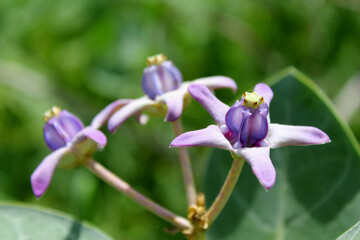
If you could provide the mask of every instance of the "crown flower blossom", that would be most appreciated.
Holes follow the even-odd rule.
[[[143,111],[152,115],[165,116],[165,121],[175,121],[180,117],[189,97],[187,89],[191,83],[196,83],[204,85],[210,89],[229,88],[236,92],[237,86],[233,79],[223,76],[216,76],[197,79],[193,81],[183,82],[182,74],[177,67],[162,54],[158,54],[147,59],[147,66],[144,70],[142,80],[142,89],[146,95],[137,99],[120,99],[110,104],[103,110],[97,114],[92,123],[92,126],[101,127],[108,119],[108,128],[110,132],[114,132],[125,120],[134,115],[142,125],[147,122],[145,116],[141,114]]]
[[[236,102],[231,108],[220,101],[205,87],[199,84],[191,84],[188,89],[190,95],[205,108],[213,118],[217,124],[208,126],[207,128],[195,131],[186,132],[174,139],[169,147],[208,146],[227,150],[236,156],[245,159],[251,167],[253,172],[263,187],[268,190],[274,185],[276,178],[276,172],[270,158],[270,149],[284,146],[297,145],[311,145],[322,144],[330,142],[330,138],[323,132],[317,128],[306,126],[294,126],[270,123],[269,110],[269,106],[273,97],[273,93],[270,87],[262,82],[256,85],[253,93],[245,92],[241,100]]]
[[[62,110],[58,107],[54,107],[44,114],[45,124],[43,128],[43,135],[46,144],[52,152],[46,157],[43,160],[31,175],[31,183],[34,194],[37,198],[41,197],[47,189],[51,181],[54,172],[57,166],[64,168],[72,168],[78,166],[84,159],[105,146],[107,142],[106,136],[102,132],[91,126],[85,127],[79,118],[65,110]]]

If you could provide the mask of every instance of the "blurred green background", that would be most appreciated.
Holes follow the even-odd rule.
[[[171,239],[162,229],[171,226],[146,211],[93,176],[84,167],[70,171],[56,170],[51,186],[44,197],[37,201],[32,194],[29,179],[33,170],[49,152],[42,138],[42,113],[54,105],[62,106],[80,117],[87,126],[95,114],[112,101],[119,98],[135,98],[143,95],[141,88],[141,77],[147,56],[163,52],[181,69],[185,80],[212,75],[226,75],[236,80],[241,91],[249,90],[258,82],[287,66],[293,65],[312,78],[333,99],[359,139],[360,135],[359,109],[360,79],[360,2],[355,0],[288,0],[214,0],[122,1],[100,0],[87,1],[57,0],[0,0],[0,200],[29,202],[58,209],[95,224],[117,239]],[[103,129],[110,139],[105,151],[96,154],[95,158],[133,185],[136,189],[179,214],[185,215],[186,207],[182,181],[176,150],[167,148],[173,137],[171,126],[160,118],[151,118],[147,126],[140,126],[132,119],[128,120],[113,136]],[[186,130],[204,127],[213,121],[198,104],[193,103],[185,112],[183,119]],[[209,148],[190,149],[198,189],[202,189],[203,173]],[[219,90],[217,95],[226,102],[233,103],[235,97],[229,90]],[[172,239],[183,239],[180,234]]]

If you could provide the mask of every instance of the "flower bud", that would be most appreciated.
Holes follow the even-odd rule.
[[[148,58],[147,62],[149,66],[145,68],[142,80],[142,86],[143,90],[150,98],[154,100],[158,96],[170,91],[177,89],[180,85],[182,81],[182,76],[178,68],[174,66],[172,62],[167,59],[163,54],[159,54]]]

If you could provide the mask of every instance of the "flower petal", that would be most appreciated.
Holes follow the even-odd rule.
[[[154,101],[145,96],[142,97],[134,100],[120,109],[111,116],[108,122],[108,128],[110,132],[114,133],[117,128],[127,119],[131,116],[136,114],[137,112],[146,107],[154,104]]]
[[[201,84],[191,84],[188,88],[188,90],[192,97],[197,101],[206,109],[216,122],[216,123],[220,126],[225,124],[225,116],[230,107],[223,103],[215,97],[207,87]]]
[[[48,187],[51,181],[54,171],[56,168],[61,159],[69,150],[67,147],[63,147],[53,152],[46,157],[35,170],[32,174],[31,177],[31,182],[32,188],[34,195],[38,198],[42,196],[44,194]]]
[[[197,79],[192,82],[195,84],[202,84],[206,86],[211,89],[225,88],[229,88],[233,90],[235,92],[237,91],[237,87],[236,82],[232,79],[228,77],[222,76],[211,76],[213,77],[208,77]]]
[[[330,139],[327,134],[317,128],[313,127],[303,126],[296,126],[277,124],[270,124],[269,129],[268,135],[267,135],[266,139],[269,143],[271,148],[276,148],[284,146],[297,145],[309,145],[322,144],[330,142]]]
[[[181,115],[183,110],[183,107],[184,97],[187,92],[187,89],[183,87],[179,87],[181,88],[166,93],[162,95],[157,97],[156,100],[158,102],[164,102],[167,106],[167,114],[165,118],[165,121],[174,121],[178,119]]]
[[[107,142],[107,139],[105,135],[100,131],[91,127],[86,127],[78,134],[77,138],[80,139],[85,137],[90,138],[102,147],[106,147],[105,146]]]
[[[43,128],[43,135],[46,145],[53,151],[60,148],[65,146],[66,145],[66,141],[60,136],[55,127],[54,124],[46,123]]]
[[[133,100],[131,99],[120,99],[113,102],[108,105],[101,111],[95,116],[91,123],[91,126],[96,129],[98,129],[102,127],[108,120],[114,112],[115,112],[124,106],[128,104]]]
[[[269,155],[270,151],[270,147],[254,147],[252,148],[241,148],[236,150],[235,153],[240,156],[244,158],[250,165],[254,174],[258,179],[261,185],[268,191],[274,184],[276,179],[276,172]]]
[[[170,147],[182,147],[201,146],[205,146],[218,148],[227,150],[232,151],[234,150],[229,142],[224,136],[221,132],[218,126],[214,125],[207,126],[207,128],[199,130],[186,132],[182,134],[177,137],[171,142]]]
[[[54,118],[49,120],[49,124],[53,119],[55,120],[54,123],[58,123],[60,125],[59,126],[65,135],[66,135],[71,139],[81,130],[85,127],[84,126],[80,119],[71,113],[66,110],[63,110],[58,116]]]
[[[258,93],[258,95],[263,96],[264,98],[264,100],[270,107],[270,103],[273,97],[273,92],[269,86],[267,84],[263,83],[259,83],[255,86],[254,91]]]

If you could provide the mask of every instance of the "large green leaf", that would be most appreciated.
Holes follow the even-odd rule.
[[[356,240],[360,239],[360,222],[359,222],[350,229],[340,236],[337,240]]]
[[[0,240],[18,240],[23,239],[50,240],[111,240],[111,238],[95,228],[71,218],[63,214],[54,211],[41,208],[35,208],[27,206],[8,204],[0,204]]]
[[[324,145],[301,147],[287,147],[271,150],[271,157],[277,172],[277,178],[275,186],[267,192],[261,187],[248,165],[244,167],[232,196],[225,208],[209,231],[209,238],[219,240],[245,239],[250,240],[282,239],[291,240],[325,240],[334,239],[350,227],[360,218],[360,157],[359,145],[350,129],[337,113],[330,101],[320,89],[309,79],[293,68],[288,68],[267,81],[271,86],[274,92],[274,98],[270,107],[271,120],[275,123],[295,125],[305,125],[318,127],[328,134],[332,142]],[[206,176],[206,188],[207,204],[211,203],[217,194],[224,180],[231,165],[232,160],[228,152],[220,150],[214,150],[209,161]]]

